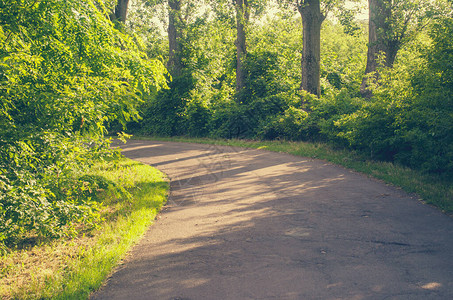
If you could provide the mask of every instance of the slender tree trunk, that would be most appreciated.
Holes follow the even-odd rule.
[[[237,38],[235,42],[237,53],[236,83],[236,90],[238,94],[244,87],[245,83],[246,73],[244,69],[244,63],[246,56],[247,52],[246,37],[246,27],[249,21],[250,14],[248,4],[248,0],[236,0],[237,31]]]
[[[117,4],[114,11],[110,16],[111,21],[117,20],[122,23],[124,24],[126,22],[129,0],[118,0]]]
[[[167,67],[170,73],[173,77],[177,77],[181,75],[183,68],[181,58],[181,45],[179,40],[180,36],[180,33],[178,29],[178,24],[181,12],[181,0],[168,0],[169,10],[168,41],[169,39],[169,59],[167,63]]]
[[[320,9],[320,0],[306,0],[301,4],[299,4],[298,9],[302,17],[303,33],[303,46],[301,66],[302,76],[301,89],[306,91],[319,97],[320,95],[320,47],[321,25],[325,18]]]
[[[380,75],[376,73],[379,66],[392,67],[395,59],[398,48],[398,43],[389,39],[390,29],[389,21],[391,18],[391,0],[369,0],[369,37],[366,68],[364,77],[361,86],[361,92],[363,96],[369,98],[372,94],[368,88],[371,80],[377,80]],[[375,74],[370,77],[368,74],[374,72]]]

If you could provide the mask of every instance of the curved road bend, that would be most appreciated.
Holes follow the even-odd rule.
[[[453,299],[453,219],[426,205],[397,189],[340,167],[321,161],[258,150],[171,142],[129,141],[123,148],[123,154],[133,159],[155,166],[167,174],[171,180],[171,196],[159,219],[102,288],[91,299],[156,299],[160,300],[241,299]]]

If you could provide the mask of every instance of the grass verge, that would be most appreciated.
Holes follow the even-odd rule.
[[[209,144],[223,145],[259,149],[265,149],[270,151],[287,153],[299,156],[321,159],[371,176],[398,187],[400,187],[407,192],[416,194],[420,200],[426,203],[437,207],[447,214],[453,217],[453,178],[448,177],[435,174],[428,174],[402,166],[387,162],[374,161],[356,153],[347,150],[335,149],[326,144],[318,143],[279,141],[259,141],[237,140],[224,140],[201,138],[187,138],[183,137],[167,138],[139,137],[133,137],[137,139],[145,139],[167,141]]]
[[[148,226],[152,223],[160,209],[166,201],[169,185],[164,175],[156,169],[128,159],[123,159],[119,161],[103,162],[93,167],[90,174],[111,183],[111,188],[99,192],[99,196],[105,207],[102,212],[102,216],[105,220],[98,229],[82,234],[76,238],[55,241],[26,249],[20,249],[14,250],[0,258],[0,299],[87,299],[91,292],[99,288],[107,276],[120,261],[131,247],[144,233]]]

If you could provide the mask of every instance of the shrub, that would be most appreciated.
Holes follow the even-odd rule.
[[[136,46],[128,36],[115,29],[112,23],[106,18],[107,12],[103,1],[47,0],[14,0],[0,3],[0,124],[0,243],[14,244],[23,234],[51,237],[70,233],[76,229],[75,224],[80,222],[93,227],[99,219],[98,211],[100,204],[96,202],[91,191],[96,188],[96,182],[85,180],[79,176],[94,160],[113,154],[108,149],[109,143],[104,138],[105,124],[116,120],[123,125],[139,118],[137,109],[142,97],[154,95],[160,87],[165,85],[165,69],[159,61],[147,58]]]

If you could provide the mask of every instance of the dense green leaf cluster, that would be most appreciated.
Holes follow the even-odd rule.
[[[393,69],[382,70],[380,83],[373,89],[374,97],[369,101],[365,101],[355,112],[345,115],[335,123],[337,134],[347,140],[351,146],[370,152],[378,158],[395,161],[411,167],[418,168],[429,171],[453,173],[453,75],[451,67],[453,66],[453,47],[451,43],[453,36],[453,20],[448,17],[443,17],[433,24],[430,33],[431,43],[424,45],[419,44],[410,49],[412,53],[406,53],[406,59],[402,58]],[[418,53],[415,48],[422,48]]]
[[[99,206],[87,191],[97,188],[95,183],[81,179],[82,171],[91,164],[92,160],[109,152],[104,136],[106,124],[115,121],[124,124],[139,117],[137,108],[141,101],[154,95],[161,86],[165,85],[165,69],[161,62],[149,59],[139,51],[130,38],[116,29],[108,19],[108,13],[102,0],[77,1],[73,0],[0,0],[0,214],[0,241],[12,242],[16,238],[26,233],[46,236],[59,235],[67,231],[69,225],[82,220],[93,225],[98,218],[97,210]]]

